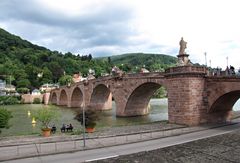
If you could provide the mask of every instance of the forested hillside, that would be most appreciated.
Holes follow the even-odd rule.
[[[60,52],[56,51],[52,51],[43,47],[33,44],[28,41],[24,40],[17,36],[11,34],[4,30],[0,28],[0,78],[1,78],[7,81],[7,83],[11,83],[16,86],[18,90],[25,89],[30,89],[39,88],[42,84],[47,83],[54,83],[58,82],[60,77],[61,77],[65,74],[70,75],[77,72],[81,72],[83,75],[87,75],[89,68],[94,69],[97,77],[104,73],[109,73],[113,65],[117,65],[125,71],[128,72],[137,72],[139,68],[145,65],[148,70],[155,71],[161,71],[165,68],[174,65],[176,62],[176,58],[170,56],[154,54],[142,54],[144,53],[129,54],[93,59],[91,54],[87,55],[73,54],[69,52],[64,54]]]
[[[131,53],[127,54],[120,55],[114,56],[110,56],[112,57],[106,59],[110,60],[114,65],[119,65],[120,69],[122,66],[122,69],[129,70],[139,69],[141,67],[145,66],[145,68],[151,71],[163,71],[167,68],[175,65],[177,60],[176,57],[160,54],[154,54],[136,53]]]

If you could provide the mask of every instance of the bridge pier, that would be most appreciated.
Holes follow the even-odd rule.
[[[205,85],[205,81],[204,76],[206,75],[207,71],[205,67],[183,66],[179,67],[174,67],[167,70],[165,75],[166,79],[168,96],[168,107],[169,121],[170,123],[183,124],[192,126],[193,125],[197,125],[201,123],[204,123],[208,121],[206,115],[207,111],[203,96],[204,96]]]
[[[96,109],[97,110],[111,110],[112,108],[112,95],[113,94],[109,93],[108,97],[106,97],[104,101],[100,100],[96,100],[96,101],[90,103],[90,105],[91,107]]]

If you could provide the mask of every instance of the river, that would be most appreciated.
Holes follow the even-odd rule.
[[[4,107],[12,112],[13,117],[10,121],[11,128],[7,129],[2,129],[0,136],[5,136],[28,135],[38,135],[40,132],[40,127],[38,123],[36,125],[32,125],[32,116],[35,111],[41,108],[49,108],[53,109],[61,115],[59,119],[53,122],[58,129],[58,133],[60,134],[59,129],[63,124],[72,124],[75,129],[75,133],[79,132],[81,128],[79,122],[74,119],[74,115],[75,113],[74,109],[63,107],[47,105],[35,104],[28,104],[26,105],[11,105]],[[106,127],[122,126],[129,125],[135,125],[154,122],[159,121],[168,120],[168,109],[167,99],[150,99],[150,109],[149,114],[145,116],[131,117],[124,118],[116,117],[115,114],[116,112],[115,103],[113,103],[113,110],[103,111],[99,113],[99,120],[97,123],[97,128]],[[240,110],[240,100],[234,105],[233,110]],[[32,113],[29,117],[28,112]]]

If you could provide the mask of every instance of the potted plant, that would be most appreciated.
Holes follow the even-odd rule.
[[[35,117],[36,121],[41,123],[42,126],[41,131],[42,129],[42,134],[45,138],[46,137],[50,136],[51,132],[51,127],[49,127],[50,122],[57,119],[58,118],[58,114],[52,110],[48,109],[45,108],[44,110],[44,108],[39,110],[35,113],[33,117]]]
[[[99,118],[96,111],[92,108],[88,107],[87,109],[86,107],[85,114],[85,128],[88,133],[91,133],[95,131],[96,121],[100,119]],[[83,124],[83,112],[82,110],[78,112],[77,113],[75,117],[75,119],[81,123],[82,126]]]

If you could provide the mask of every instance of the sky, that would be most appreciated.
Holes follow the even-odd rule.
[[[56,50],[63,53],[70,52],[84,55],[91,54],[95,57],[115,55],[134,52],[165,54],[173,56],[178,55],[179,47],[179,42],[182,36],[187,43],[186,51],[193,63],[205,64],[225,69],[227,65],[233,65],[236,69],[240,68],[240,28],[239,17],[240,13],[238,0],[136,0],[0,0],[0,27],[31,42],[45,47],[51,50]],[[204,54],[206,52],[206,59]]]

